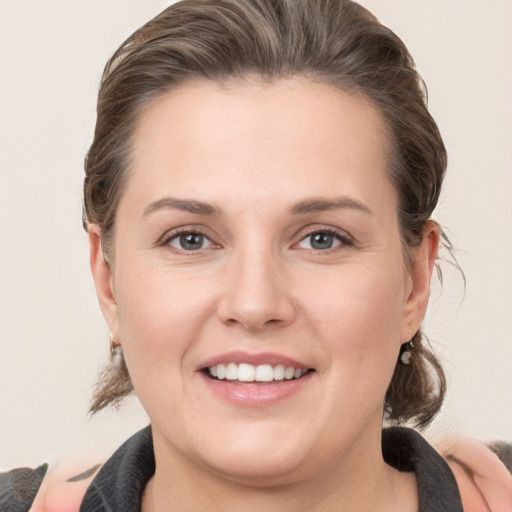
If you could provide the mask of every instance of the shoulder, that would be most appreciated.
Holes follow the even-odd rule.
[[[461,503],[464,512],[512,512],[512,476],[510,472],[510,460],[512,452],[512,445],[504,442],[496,442],[488,444],[469,438],[447,438],[436,444],[435,450],[416,432],[409,429],[392,427],[383,431],[383,451],[386,462],[403,471],[414,471],[417,477],[420,501],[429,505],[436,500],[445,503],[443,511],[449,503],[456,502]],[[460,496],[460,501],[453,496],[454,492]]]
[[[0,474],[0,512],[77,512],[81,509],[86,510],[136,510],[145,484],[154,472],[154,454],[152,446],[151,428],[147,427],[131,437],[109,458],[86,455],[80,460],[66,459],[54,468],[45,464],[35,469],[21,468]],[[91,461],[101,460],[106,462],[99,464]]]
[[[490,510],[498,512],[512,512],[512,476],[510,472],[511,468],[506,466],[507,461],[510,465],[510,456],[512,452],[512,445],[502,442],[492,443],[488,446],[482,442],[468,438],[464,438],[445,442],[438,446],[438,450],[445,459],[456,478],[465,511],[470,512],[486,512]]]
[[[0,473],[0,511],[17,512],[28,511],[33,503],[43,480],[47,472],[48,466],[44,464],[35,469],[27,468],[19,468],[6,472]]]
[[[44,481],[33,507],[29,512],[78,512],[84,496],[89,486],[101,465],[97,463],[91,467],[82,468],[75,464],[76,469],[72,471],[62,471],[50,472]]]
[[[15,469],[5,473],[0,473],[0,511],[5,512],[78,512],[84,495],[100,465],[95,465],[84,470],[59,470],[53,471],[49,469],[47,463],[35,469],[25,468]],[[74,463],[74,467],[80,467]]]

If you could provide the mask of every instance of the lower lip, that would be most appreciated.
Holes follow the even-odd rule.
[[[238,406],[253,407],[273,405],[293,396],[301,391],[302,389],[311,379],[313,372],[310,372],[299,379],[276,381],[269,383],[242,383],[238,381],[222,380],[211,379],[202,373],[200,374],[203,380],[210,390],[220,398]]]

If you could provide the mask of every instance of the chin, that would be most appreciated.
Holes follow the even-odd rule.
[[[257,432],[247,426],[242,432],[229,431],[227,436],[223,436],[213,443],[213,435],[203,445],[200,453],[196,452],[196,456],[201,459],[216,472],[233,481],[243,481],[250,480],[251,485],[269,485],[269,481],[281,482],[286,480],[287,476],[293,475],[303,467],[308,459],[304,454],[309,453],[310,436],[301,442],[300,438],[290,436],[290,429],[285,429],[281,432],[275,428],[271,431],[262,432],[260,427]]]
[[[248,483],[252,486],[261,486],[278,485],[286,483],[287,479],[299,472],[303,466],[305,461],[297,454],[281,453],[275,449],[271,452],[265,452],[250,450],[245,450],[242,454],[238,451],[230,450],[208,462],[214,471],[221,475],[226,479],[240,483]]]

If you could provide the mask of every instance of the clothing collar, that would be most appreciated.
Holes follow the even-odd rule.
[[[155,462],[151,428],[148,426],[131,437],[121,446],[103,466],[88,488],[81,505],[80,512],[140,512],[142,496],[145,487],[155,470]]]
[[[103,466],[87,490],[79,512],[140,512],[142,496],[145,486],[154,473],[155,465],[151,428],[148,426],[127,440]],[[414,471],[417,477],[420,506],[420,512],[463,512],[460,496],[454,476],[445,461],[417,432],[406,428],[392,427],[384,429],[382,435],[383,455],[386,462],[399,471]]]
[[[463,512],[461,498],[455,478],[448,465],[444,460],[426,440],[418,433],[411,429],[398,427],[383,428],[382,437],[382,445],[384,461],[397,470],[407,472],[414,471],[416,475],[418,484],[419,508],[420,512]]]

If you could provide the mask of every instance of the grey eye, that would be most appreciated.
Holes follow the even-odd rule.
[[[169,243],[174,248],[183,250],[188,251],[193,251],[197,250],[204,249],[207,244],[211,243],[207,237],[199,233],[192,233],[183,233],[171,239]]]
[[[317,249],[328,249],[332,247],[334,242],[334,238],[333,235],[326,233],[317,233],[312,235],[311,236],[311,244],[312,248]]]
[[[303,238],[299,243],[299,247],[306,249],[323,250],[327,250],[339,246],[342,242],[339,236],[335,234],[325,231],[319,231],[310,234]]]

